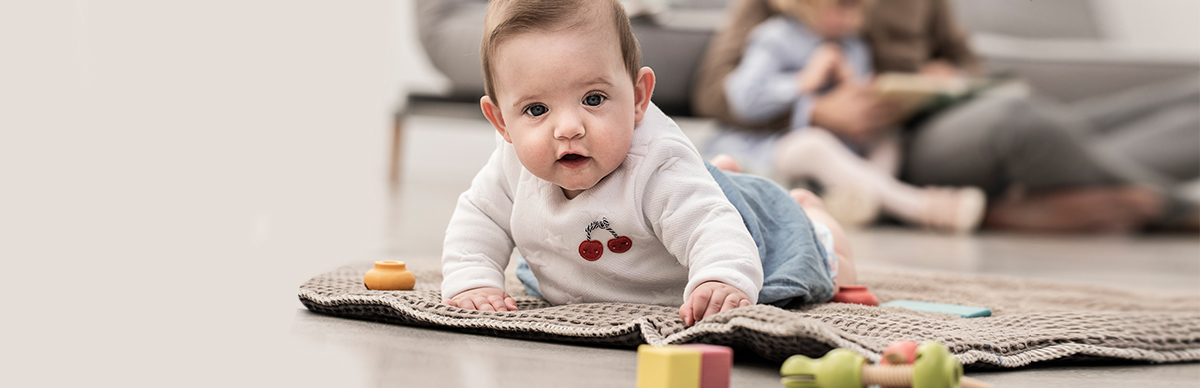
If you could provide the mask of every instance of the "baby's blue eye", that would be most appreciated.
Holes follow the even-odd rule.
[[[547,108],[543,105],[537,104],[538,105],[533,105],[525,109],[525,113],[535,117],[545,114],[547,112]]]
[[[593,106],[597,106],[601,104],[605,99],[604,95],[597,94],[593,94],[585,97],[584,102],[586,105]]]

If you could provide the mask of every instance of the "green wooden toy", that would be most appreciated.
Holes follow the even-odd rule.
[[[800,355],[791,356],[783,364],[780,371],[783,376],[781,381],[786,388],[858,388],[874,385],[920,388],[991,388],[989,384],[962,376],[962,366],[942,343],[930,341],[918,346],[916,360],[913,365],[868,365],[865,358],[847,349],[834,349],[821,358],[816,360]]]

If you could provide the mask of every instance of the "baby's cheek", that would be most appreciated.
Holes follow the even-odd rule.
[[[514,140],[514,147],[518,157],[522,164],[530,169],[536,168],[538,166],[552,162],[556,159],[552,150],[536,141],[528,139]]]

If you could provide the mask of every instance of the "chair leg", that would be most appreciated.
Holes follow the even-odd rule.
[[[389,189],[392,195],[398,193],[401,178],[402,164],[401,166],[402,158],[401,152],[402,152],[403,127],[405,116],[403,113],[398,113],[393,116],[393,133],[390,159],[389,182]]]

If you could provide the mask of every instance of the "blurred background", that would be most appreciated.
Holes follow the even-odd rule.
[[[0,282],[7,297],[0,380],[49,386],[85,381],[101,385],[209,385],[216,384],[374,385],[396,367],[371,356],[370,345],[341,346],[308,326],[294,292],[306,279],[344,264],[390,258],[436,268],[442,237],[456,200],[494,148],[493,129],[479,113],[477,102],[482,91],[477,54],[483,1],[214,1],[194,2],[53,0],[0,2]],[[1044,96],[1065,102],[1200,72],[1200,2],[1190,0],[960,1],[952,2],[973,46],[990,70],[1018,76]],[[886,225],[853,232],[851,237],[864,265],[944,269],[1182,290],[1200,290],[1200,240],[1194,235],[1062,236],[998,233],[956,236]],[[635,24],[649,64],[661,77],[655,99],[699,143],[716,129],[713,120],[691,116],[686,105],[692,74],[712,33],[725,22],[724,0],[639,1],[651,14]],[[1193,367],[1176,376],[1200,375]]]

